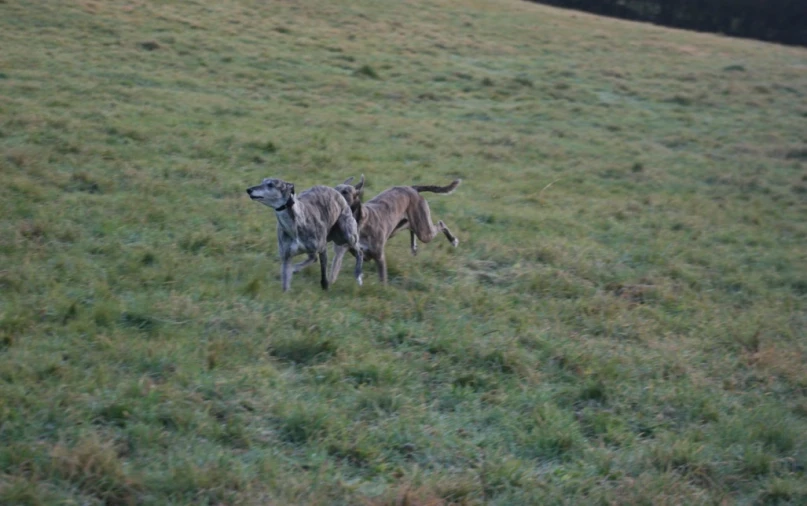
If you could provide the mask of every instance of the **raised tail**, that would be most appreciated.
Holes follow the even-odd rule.
[[[412,188],[419,192],[431,192],[444,194],[448,194],[453,192],[461,183],[461,179],[456,179],[450,184],[446,186],[422,185],[412,185]]]

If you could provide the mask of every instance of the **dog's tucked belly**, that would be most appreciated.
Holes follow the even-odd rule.
[[[365,260],[376,260],[376,258],[372,251],[367,243],[359,241],[359,246],[362,251]]]

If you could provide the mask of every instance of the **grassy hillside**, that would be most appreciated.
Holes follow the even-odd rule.
[[[4,1],[0,7],[0,503],[5,504],[680,504],[806,503],[807,494],[807,50],[639,25],[508,0],[316,1]],[[450,196],[429,196],[435,218],[443,219],[462,242],[455,250],[440,236],[411,258],[405,233],[387,248],[391,286],[381,287],[371,264],[361,289],[345,272],[329,293],[320,290],[316,265],[294,277],[291,293],[281,294],[274,217],[268,209],[249,201],[243,189],[268,175],[298,185],[333,184],[364,173],[369,197],[393,184],[465,182]]]

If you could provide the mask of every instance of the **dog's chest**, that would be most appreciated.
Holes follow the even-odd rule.
[[[299,235],[298,237],[290,238],[291,243],[289,247],[292,255],[295,255],[302,252],[307,251],[310,249],[304,242],[300,240]]]
[[[306,250],[304,242],[301,238],[297,225],[293,219],[286,213],[277,213],[277,217],[279,225],[279,236],[282,248],[286,250],[292,256]]]
[[[306,216],[300,208],[295,216],[290,216],[289,213],[277,213],[279,227],[278,231],[281,245],[281,247],[288,255],[293,256],[302,253],[310,253],[320,251],[324,245],[326,238],[325,232],[327,229],[325,225],[318,220],[316,216]]]
[[[299,232],[293,235],[287,233],[283,234],[281,241],[283,249],[287,251],[290,256],[294,256],[303,253],[313,252],[319,249],[314,238],[299,233]]]

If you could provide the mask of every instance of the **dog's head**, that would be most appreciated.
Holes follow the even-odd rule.
[[[293,184],[278,179],[270,178],[266,178],[258,185],[251,187],[246,190],[251,199],[275,209],[281,208],[289,202],[295,194],[295,189]]]
[[[352,210],[361,204],[361,199],[363,195],[363,189],[365,181],[364,179],[364,175],[361,175],[360,182],[355,185],[350,184],[354,178],[350,177],[341,184],[336,186],[335,188],[344,198]]]

